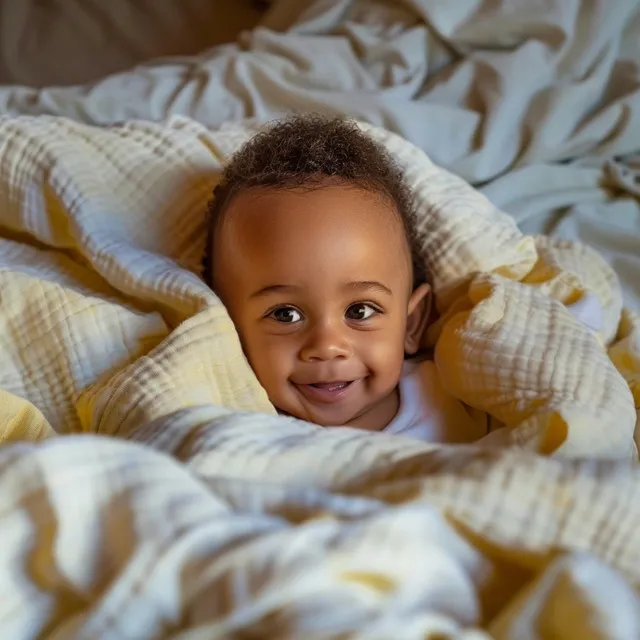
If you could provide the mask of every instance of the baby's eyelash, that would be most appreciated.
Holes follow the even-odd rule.
[[[264,313],[264,317],[271,315],[274,311],[285,308],[293,308],[297,310],[297,309],[294,305],[288,304],[277,304],[268,308]]]
[[[354,322],[365,322],[376,316],[380,316],[383,313],[380,307],[376,303],[359,301],[350,304],[344,311],[345,318]],[[365,317],[350,317],[350,311],[354,309],[365,309]]]
[[[370,307],[378,313],[384,313],[384,311],[377,303],[370,301],[356,301],[358,302],[353,302],[348,305],[347,309],[357,305],[361,305]]]
[[[280,304],[272,307],[263,315],[263,319],[271,319],[276,320],[279,322],[281,321],[277,319],[276,314],[280,311],[291,311],[298,315],[299,319],[291,322],[287,322],[283,324],[296,324],[301,321],[304,317],[303,312],[294,305],[284,304]]]

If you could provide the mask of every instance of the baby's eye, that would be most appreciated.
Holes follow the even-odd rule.
[[[371,305],[363,303],[357,303],[350,306],[347,310],[345,314],[346,317],[351,320],[356,320],[360,321],[368,319],[379,311]]]
[[[268,315],[278,322],[282,323],[286,323],[290,324],[298,322],[302,319],[301,313],[296,309],[292,307],[281,307],[274,310]]]

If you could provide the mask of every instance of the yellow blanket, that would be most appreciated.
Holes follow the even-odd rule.
[[[0,223],[3,229],[0,277],[1,390],[15,396],[0,415],[2,439],[31,439],[79,430],[125,436],[148,421],[187,407],[210,404],[237,411],[274,412],[243,357],[235,331],[219,301],[196,275],[204,245],[204,210],[222,163],[254,130],[248,122],[212,132],[188,119],[174,118],[163,124],[130,123],[118,128],[98,129],[55,118],[8,118],[0,121]],[[366,126],[396,154],[420,200],[419,226],[425,257],[435,277],[435,289],[442,318],[426,338],[436,344],[436,364],[449,391],[473,407],[485,411],[510,429],[512,443],[527,449],[566,456],[626,457],[635,455],[633,434],[640,397],[640,325],[636,316],[624,310],[615,273],[587,247],[522,236],[512,220],[458,178],[433,165],[422,152],[397,136]],[[575,301],[587,287],[596,293],[604,306],[604,329],[598,338],[570,316],[563,304]]]
[[[640,391],[640,321],[624,309],[616,276],[602,260],[586,247],[521,236],[512,221],[461,181],[439,169],[411,145],[382,131],[369,129],[397,154],[421,200],[420,230],[443,316],[424,339],[436,344],[436,362],[448,390],[509,428],[513,450],[433,446],[398,437],[343,429],[324,429],[276,415],[245,361],[234,330],[223,308],[196,274],[204,243],[204,207],[223,161],[253,131],[247,123],[212,132],[188,120],[174,119],[164,124],[131,123],[112,130],[91,129],[62,119],[0,120],[0,341],[0,422],[3,440],[47,440],[0,446],[0,534],[5,561],[0,580],[8,599],[0,624],[4,638],[41,636],[226,638],[245,632],[258,637],[449,638],[638,637],[640,468],[626,461],[560,460],[584,454],[622,459],[635,455],[633,432]],[[603,333],[595,337],[563,305],[575,301],[586,287],[598,296],[604,308]],[[49,436],[81,430],[133,439]],[[531,455],[530,450],[556,454],[556,459]]]
[[[197,275],[205,234],[203,212],[222,163],[254,130],[246,123],[211,132],[189,120],[175,118],[164,124],[132,123],[113,129],[93,128],[54,118],[1,120],[0,128],[0,222],[6,231],[2,240],[0,334],[4,356],[0,369],[0,389],[34,404],[44,417],[24,403],[19,412],[5,410],[2,428],[3,438],[35,438],[81,430],[125,436],[144,422],[186,407],[207,404],[234,409],[274,413],[246,362],[224,308]],[[621,317],[622,300],[614,273],[586,247],[521,236],[512,220],[459,179],[433,165],[422,152],[395,135],[365,127],[388,145],[404,166],[421,203],[419,225],[425,257],[435,277],[435,290],[443,317],[427,338],[436,342],[436,364],[449,391],[473,407],[487,412],[511,430],[513,443],[535,451],[573,456],[588,454],[616,457],[634,455],[633,434],[636,414],[630,385],[638,404],[638,318],[627,312]],[[576,300],[587,286],[599,296],[605,310],[604,328],[599,340],[570,316],[562,304]]]

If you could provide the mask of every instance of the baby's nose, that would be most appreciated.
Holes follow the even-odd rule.
[[[309,332],[307,337],[300,352],[300,358],[305,361],[323,361],[335,359],[345,359],[351,356],[352,351],[350,342],[346,333],[342,328],[327,326],[316,326]]]

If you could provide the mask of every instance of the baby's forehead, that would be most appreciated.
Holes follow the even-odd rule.
[[[400,239],[405,242],[406,236],[403,223],[397,208],[391,199],[375,191],[371,191],[348,185],[332,185],[319,187],[312,185],[284,189],[259,187],[245,190],[235,196],[225,212],[223,226],[234,233],[255,234],[258,230],[267,233],[268,237],[279,235],[291,241],[297,234],[313,231],[317,236],[329,234],[353,234],[361,236],[373,243],[382,238],[387,242]]]
[[[329,272],[344,270],[357,271],[360,278],[374,271],[379,274],[391,271],[410,271],[410,251],[402,222],[392,202],[376,193],[346,187],[328,187],[320,189],[252,189],[237,195],[230,204],[220,228],[217,240],[213,249],[219,270],[229,271],[232,267],[229,262],[243,261],[245,271],[249,268],[279,277],[305,272],[307,276],[314,270]]]

